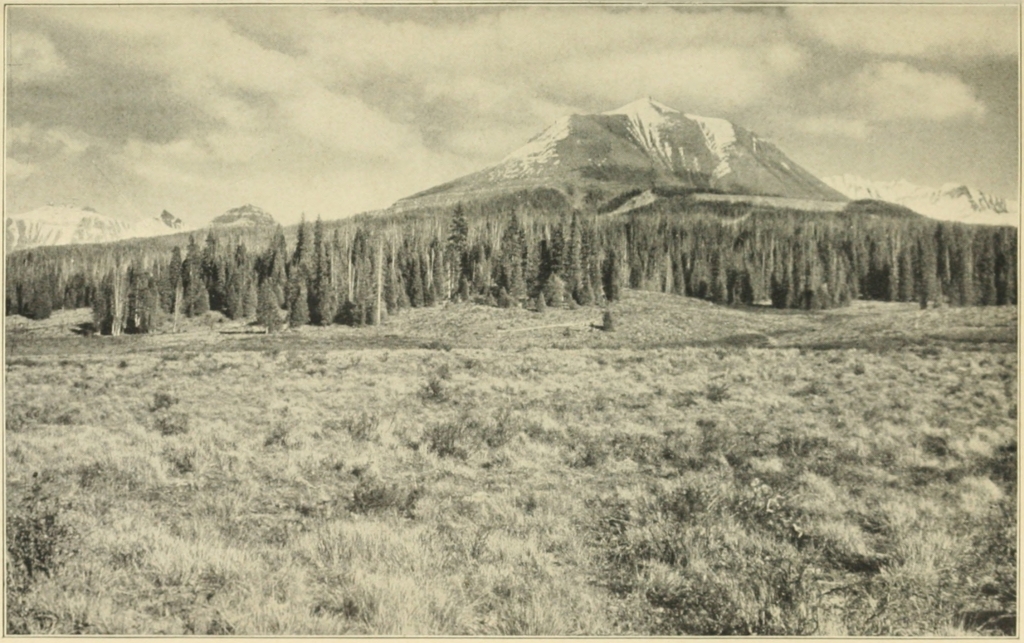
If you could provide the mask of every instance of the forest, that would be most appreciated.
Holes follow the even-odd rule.
[[[217,310],[231,319],[251,319],[269,332],[286,325],[377,324],[405,308],[431,306],[453,299],[506,307],[591,306],[618,299],[623,288],[659,291],[724,303],[814,310],[843,306],[856,299],[917,302],[923,307],[1016,304],[1017,241],[1015,229],[933,221],[874,202],[855,202],[842,213],[814,213],[728,204],[699,204],[669,199],[622,215],[577,211],[541,190],[478,203],[404,213],[302,223],[291,228],[209,229],[188,235],[111,244],[37,248],[7,256],[6,312],[42,320],[54,309],[92,307],[95,332],[111,335],[150,332],[163,324]]]

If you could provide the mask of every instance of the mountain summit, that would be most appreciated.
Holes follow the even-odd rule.
[[[845,202],[847,198],[796,164],[772,143],[725,119],[686,114],[648,97],[600,114],[573,114],[562,118],[494,166],[401,200],[396,206],[426,205],[527,188],[548,187],[570,194],[584,194],[587,190],[674,189]]]
[[[277,224],[272,215],[257,206],[248,204],[228,210],[212,220],[210,224],[211,227],[237,227],[260,226],[273,226]]]

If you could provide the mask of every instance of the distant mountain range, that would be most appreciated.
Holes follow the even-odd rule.
[[[967,185],[951,183],[938,188],[917,185],[904,180],[887,182],[870,180],[850,175],[823,178],[825,183],[851,199],[872,199],[885,201],[901,205],[929,217],[941,220],[978,224],[1006,225],[1017,226],[1019,222],[1019,202],[1004,200]]]
[[[819,179],[793,161],[774,144],[725,119],[683,113],[648,97],[601,114],[574,114],[565,116],[495,165],[403,199],[384,212],[407,211],[433,207],[451,207],[462,201],[484,200],[531,190],[554,190],[576,207],[603,207],[605,212],[622,213],[680,193],[705,201],[737,201],[768,206],[835,212],[844,210],[850,200],[882,200],[939,220],[1018,226],[1018,203],[998,198],[966,185],[950,184],[935,189],[903,181],[879,182],[848,175]],[[181,219],[165,210],[158,216],[131,223],[102,215],[90,209],[50,205],[6,219],[6,251],[45,245],[95,243],[168,234],[186,229]],[[209,227],[276,226],[274,218],[259,207],[249,204],[231,209],[212,220]]]
[[[47,205],[23,214],[7,216],[6,223],[5,248],[7,252],[41,246],[98,243],[103,243],[127,239],[160,236],[188,230],[180,218],[165,210],[158,216],[142,219],[136,222],[129,222],[101,214],[92,209],[63,205]],[[233,227],[263,225],[276,225],[274,218],[261,208],[249,204],[230,210],[217,217],[210,223],[210,227]]]
[[[47,205],[26,213],[6,217],[5,246],[7,252],[39,246],[97,243],[101,243],[137,237],[146,237],[172,233],[182,228],[182,221],[165,211],[158,217],[144,219],[134,223],[100,214],[90,208],[81,208],[65,205]]]
[[[647,97],[602,114],[575,114],[564,117],[496,165],[403,199],[394,205],[399,210],[450,203],[531,188],[547,187],[580,198],[595,189],[608,192],[636,189],[686,190],[842,202],[847,198],[798,165],[773,144],[727,120],[683,113]]]

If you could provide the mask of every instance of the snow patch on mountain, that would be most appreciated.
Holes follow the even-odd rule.
[[[642,149],[669,170],[673,168],[674,145],[663,133],[672,128],[673,122],[667,115],[680,115],[679,111],[658,102],[648,97],[628,104],[615,110],[604,112],[604,115],[625,115],[629,123],[629,132]],[[680,156],[684,155],[680,149]]]
[[[499,167],[502,171],[501,178],[515,178],[538,173],[542,167],[551,162],[557,163],[557,144],[570,136],[571,130],[570,123],[572,116],[566,116],[559,119],[547,129],[532,139],[525,145],[506,156]]]
[[[947,183],[938,188],[918,185],[902,179],[897,181],[874,181],[853,175],[846,174],[822,179],[828,185],[852,199],[872,199],[885,201],[901,205],[929,217],[947,221],[980,224],[1017,226],[1019,222],[1019,203],[988,194],[973,187],[957,183]]]
[[[734,125],[725,119],[697,116],[699,115],[685,114],[687,118],[698,123],[710,148],[719,156],[724,156],[729,148],[736,143],[736,133]]]

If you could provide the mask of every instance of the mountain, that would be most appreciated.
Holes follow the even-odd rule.
[[[258,207],[250,204],[248,204],[229,210],[215,218],[210,224],[211,227],[234,227],[257,226],[274,226],[278,224],[270,214]]]
[[[564,117],[496,165],[398,201],[396,209],[445,204],[459,200],[481,198],[523,189],[552,188],[578,199],[592,191],[613,194],[639,188],[763,196],[845,202],[847,198],[799,166],[774,145],[728,120],[684,113],[648,98],[599,114],[575,114]]]
[[[80,208],[64,205],[47,205],[23,214],[8,216],[6,220],[5,248],[7,252],[40,246],[111,242],[130,238],[158,236],[172,233],[183,228],[181,220],[165,211],[159,216],[135,222],[130,222],[100,214],[90,208]]]
[[[897,204],[929,217],[941,220],[978,224],[1008,225],[1017,226],[1019,222],[1018,203],[994,196],[967,185],[950,183],[938,188],[917,185],[904,180],[886,182],[874,181],[851,175],[842,175],[822,179],[825,183],[852,199],[875,199]]]

